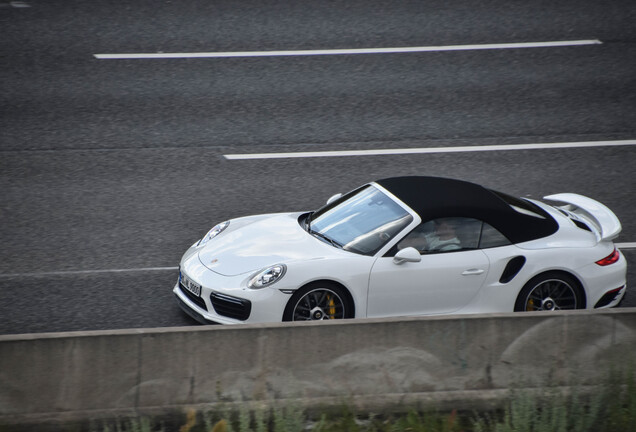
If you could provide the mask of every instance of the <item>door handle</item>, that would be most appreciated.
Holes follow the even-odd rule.
[[[468,269],[463,272],[462,275],[479,275],[485,272],[484,271],[483,269]]]

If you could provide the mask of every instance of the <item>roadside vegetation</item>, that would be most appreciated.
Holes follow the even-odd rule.
[[[221,408],[216,411],[200,412],[190,410],[181,419],[168,421],[147,418],[123,419],[99,425],[92,424],[91,432],[588,432],[633,432],[636,421],[636,379],[631,372],[628,376],[614,374],[607,384],[591,391],[588,387],[584,393],[577,388],[565,395],[560,389],[547,387],[541,391],[512,391],[509,399],[501,411],[483,413],[469,412],[435,412],[412,409],[398,414],[356,413],[346,406],[312,417],[299,406],[289,406],[249,410],[245,407],[234,412]]]

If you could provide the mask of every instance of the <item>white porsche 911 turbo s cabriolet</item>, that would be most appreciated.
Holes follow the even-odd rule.
[[[199,322],[225,324],[374,317],[606,308],[616,306],[626,292],[626,260],[612,243],[622,229],[615,214],[601,203],[584,196],[568,193],[544,197],[555,206],[535,200],[514,197],[468,182],[444,178],[415,176],[382,179],[365,185],[346,194],[333,196],[324,207],[316,211],[249,216],[220,223],[187,250],[180,263],[179,279],[173,291],[182,309]]]

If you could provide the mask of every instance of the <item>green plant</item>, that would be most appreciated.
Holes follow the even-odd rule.
[[[223,406],[217,411],[208,410],[203,412],[204,432],[210,432],[212,431],[217,432],[232,432],[232,427],[229,413]]]
[[[604,423],[606,430],[614,432],[632,432],[636,423],[636,379],[633,368],[626,374],[615,374],[614,379],[611,380],[610,388],[608,390],[607,402],[608,408]]]
[[[141,417],[137,418],[131,418],[124,421],[117,419],[114,424],[115,432],[164,432],[164,427],[157,428],[153,427],[153,423],[151,419],[147,417]],[[111,424],[103,423],[102,426],[102,432],[112,432]],[[91,425],[91,432],[95,427]]]
[[[238,417],[238,428],[239,432],[253,432],[251,425],[251,415],[249,410],[246,404],[242,404],[239,410]]]
[[[632,432],[636,421],[636,383],[632,372],[626,375],[620,374],[611,377],[605,385],[589,389],[584,393],[580,387],[574,387],[569,395],[555,388],[549,388],[534,392],[524,391],[512,391],[510,400],[500,415],[484,414],[478,415],[472,426],[474,432]]]
[[[327,417],[326,414],[323,413],[321,416],[319,421],[313,426],[312,431],[313,432],[327,432],[330,430],[326,428],[328,427]]]
[[[432,412],[419,412],[415,410],[410,410],[407,415],[399,418],[392,424],[390,431],[395,432],[452,432],[459,431],[459,421],[457,411],[453,410],[449,415]]]
[[[332,425],[333,431],[344,432],[360,432],[360,427],[357,422],[355,413],[347,406],[343,406],[338,419],[335,420]]]
[[[298,406],[293,404],[286,407],[275,407],[273,411],[273,432],[304,432],[305,416],[304,410]]]
[[[324,411],[314,423],[308,420],[305,410],[296,404],[280,405],[270,408],[265,405],[251,409],[247,403],[232,409],[224,403],[218,405],[214,411],[204,411],[201,416],[203,421],[197,423],[197,414],[193,409],[186,414],[185,422],[173,419],[168,431],[195,432],[419,432],[632,432],[636,423],[636,378],[633,371],[629,373],[613,372],[603,385],[592,387],[572,387],[568,389],[549,387],[531,390],[511,391],[509,400],[501,410],[474,414],[472,419],[456,411],[442,412],[412,409],[402,414],[374,414],[362,415],[354,410],[352,403],[343,403],[339,410]],[[90,430],[104,432],[161,432],[165,427],[157,419],[144,417],[111,420],[103,424],[100,429],[91,424]],[[77,430],[69,426],[69,432]]]

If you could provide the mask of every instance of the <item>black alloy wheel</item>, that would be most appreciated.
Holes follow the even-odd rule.
[[[301,321],[324,320],[351,318],[353,317],[352,308],[350,305],[349,298],[342,288],[332,283],[326,282],[317,282],[308,285],[296,291],[289,301],[284,312],[283,321]]]
[[[514,310],[517,312],[528,311],[549,311],[581,309],[585,307],[584,299],[578,282],[571,276],[565,273],[557,272],[547,272],[531,279],[522,289],[516,301]]]

